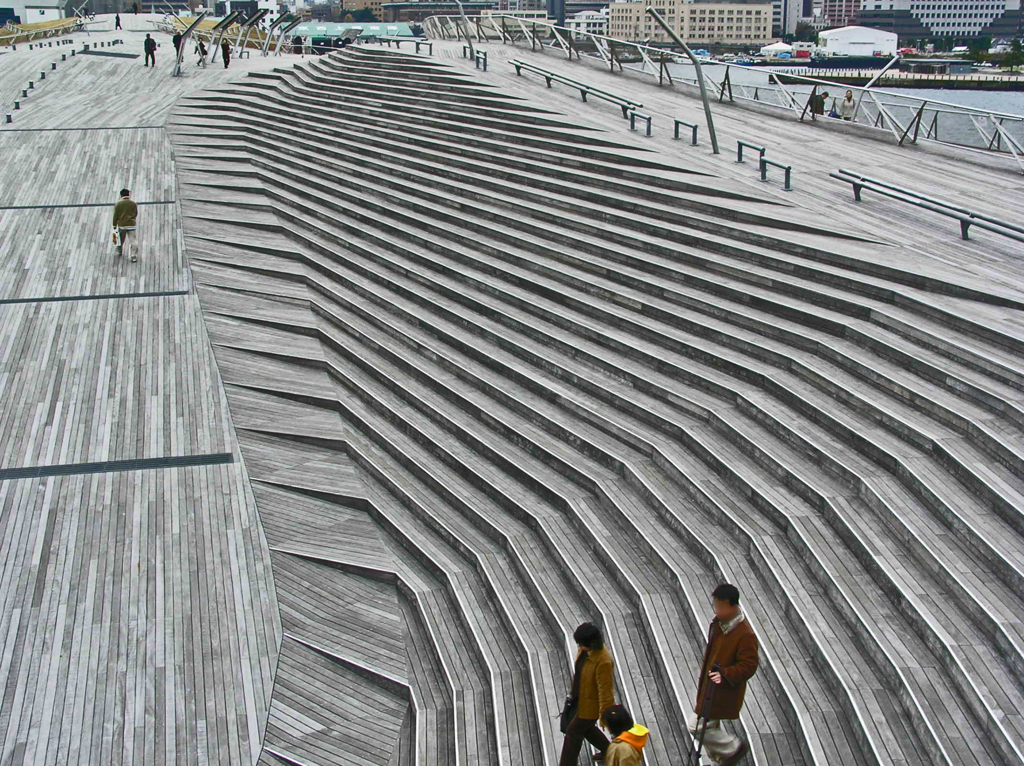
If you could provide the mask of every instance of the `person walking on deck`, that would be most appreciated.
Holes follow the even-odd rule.
[[[819,94],[813,95],[810,100],[810,110],[813,118],[817,115],[823,115],[825,112],[825,106],[830,93],[826,91]]]
[[[840,102],[838,110],[839,116],[845,121],[850,121],[853,119],[856,108],[856,103],[854,99],[852,90],[848,90],[846,93],[845,98]]]
[[[571,692],[566,701],[566,711],[572,713],[571,718],[563,732],[565,736],[558,766],[576,766],[583,742],[588,741],[598,752],[593,759],[602,760],[610,742],[597,727],[603,713],[613,705],[613,660],[610,652],[604,645],[603,635],[598,627],[590,623],[583,623],[575,631],[573,636],[578,646]]]
[[[227,69],[229,65],[231,54],[231,46],[229,42],[225,40],[221,42],[222,53],[222,57],[225,69]]]
[[[115,30],[119,30],[122,29],[121,24],[119,13],[115,13]]]
[[[715,615],[710,627],[708,641],[699,677],[695,710],[688,718],[688,729],[695,738],[703,724],[699,718],[706,693],[712,694],[704,741],[704,750],[717,766],[731,766],[739,762],[748,751],[748,743],[721,728],[723,720],[734,720],[739,717],[744,698],[747,681],[754,675],[758,667],[758,641],[739,604],[739,592],[735,585],[721,584],[713,591],[712,598]],[[718,671],[712,669],[717,665]]]
[[[649,730],[641,725],[635,724],[628,710],[623,705],[613,705],[604,712],[602,719],[613,739],[605,752],[604,762],[605,766],[642,766],[642,751],[647,741]]]
[[[176,32],[172,37],[172,43],[175,49],[176,55],[180,53],[180,49],[182,40],[182,35]]]
[[[120,197],[114,207],[113,218],[113,223],[116,245],[116,253],[118,257],[122,256],[124,249],[127,248],[131,254],[130,261],[137,262],[137,237],[136,233],[137,225],[137,205],[130,197],[129,189],[121,189]]]
[[[151,61],[154,68],[155,66],[155,52],[157,48],[157,43],[148,32],[144,41],[145,62],[144,66],[149,66]]]

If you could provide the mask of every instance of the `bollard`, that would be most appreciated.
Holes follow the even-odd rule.
[[[56,62],[51,62],[51,71],[55,71],[56,69]]]
[[[33,81],[29,81],[28,86],[28,88],[29,90],[34,89],[34,85]]]
[[[67,55],[66,54],[62,54],[61,62],[62,61],[66,61],[67,57]]]
[[[5,117],[6,117],[5,121],[9,124],[12,123],[12,115],[10,114],[6,114]]]
[[[76,51],[74,50],[71,51],[71,55],[73,58],[76,54]]]
[[[23,98],[27,98],[28,97],[28,93],[26,89],[23,89],[22,92],[22,96]]]
[[[46,75],[45,71],[41,71],[40,74],[40,80],[44,80]]]
[[[14,104],[14,110],[20,110],[20,101],[15,101]]]

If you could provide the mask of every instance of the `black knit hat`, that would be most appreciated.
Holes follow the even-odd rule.
[[[603,718],[609,730],[613,736],[617,736],[623,732],[633,728],[634,722],[629,712],[622,704],[610,706],[604,713]]]

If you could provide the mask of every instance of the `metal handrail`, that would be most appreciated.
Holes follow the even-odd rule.
[[[680,140],[680,133],[679,129],[680,125],[688,127],[692,132],[691,145],[696,146],[698,143],[697,139],[698,135],[698,126],[697,124],[678,119],[674,119],[674,140]]]
[[[643,108],[643,104],[602,90],[559,74],[513,58],[509,62],[516,70],[518,75],[522,68],[545,77],[549,88],[551,80],[580,90],[582,100],[586,101],[587,95],[592,95],[620,106],[624,118],[628,118],[629,109]]]
[[[967,215],[979,221],[984,221],[1024,234],[1024,226],[1010,224],[990,216],[972,211],[966,208],[891,184],[840,168],[838,173],[850,179],[851,183],[855,180],[862,183],[884,188],[904,194],[948,209],[952,211]]]
[[[769,159],[762,154],[759,159],[759,164],[760,176],[762,181],[767,181],[767,167],[770,165],[778,168],[784,170],[784,191],[792,191],[791,179],[792,173],[792,166],[783,164]]]
[[[648,137],[652,136],[652,117],[638,112],[634,109],[630,109],[628,113],[630,126],[629,127],[630,131],[635,131],[635,120],[637,119],[646,120],[646,131],[645,135]]]
[[[874,125],[857,122],[858,128],[870,130],[880,127],[888,130],[899,144],[932,141],[1003,156],[1010,154],[1024,173],[1024,142],[1010,135],[1003,126],[1002,122],[1024,123],[1024,115],[1007,113],[873,88],[842,85],[859,94],[858,105],[865,101],[879,113]],[[532,47],[560,49],[571,59],[574,52],[581,59],[580,41],[592,44],[595,52],[587,56],[602,60],[612,68],[624,69],[615,52],[632,51],[640,58],[644,68],[633,70],[662,80],[665,60],[686,65],[692,64],[685,53],[617,39],[595,33],[573,30],[545,21],[536,21],[496,14],[479,18],[475,27],[464,30],[467,41],[472,36],[482,40],[500,39],[503,43],[526,42]],[[918,135],[927,106],[930,118],[939,106],[943,114],[950,113],[971,119],[968,129],[975,130],[985,147],[939,139],[937,124]],[[778,79],[776,72],[767,70],[769,86],[747,86],[755,91],[753,98],[728,94],[730,102],[743,101],[800,112],[797,100]],[[424,26],[433,36],[448,39],[455,29],[461,38],[462,32],[450,16],[432,16],[423,21]],[[786,75],[800,83],[836,87],[836,82],[798,75]],[[785,103],[773,103],[758,98],[758,91],[763,89],[777,90]],[[904,125],[891,114],[895,108],[910,109],[913,116],[908,125]],[[752,71],[750,67],[728,62],[713,62],[729,71],[732,66]],[[900,99],[903,103],[883,103],[877,98]],[[697,81],[682,80],[688,84],[700,84],[699,77]],[[546,34],[551,42],[539,39]],[[701,61],[712,61],[702,56]]]
[[[743,163],[743,148],[746,147],[758,151],[759,154],[759,158],[763,158],[766,152],[766,148],[759,145],[755,145],[751,143],[740,140],[737,140],[737,163]]]
[[[964,208],[886,183],[877,182],[860,175],[841,170],[837,173],[829,173],[831,178],[851,184],[853,188],[855,201],[861,202],[861,191],[866,188],[873,192],[952,218],[957,219],[960,223],[962,240],[969,239],[969,227],[975,226],[1024,243],[1024,228],[984,215],[975,213]]]

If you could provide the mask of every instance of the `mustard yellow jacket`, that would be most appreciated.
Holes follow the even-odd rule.
[[[599,650],[590,651],[580,671],[580,678],[577,717],[581,719],[599,719],[604,711],[614,704],[613,691],[613,660],[609,650],[605,647]]]

